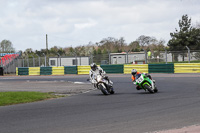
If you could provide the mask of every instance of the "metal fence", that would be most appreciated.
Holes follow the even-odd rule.
[[[40,57],[36,58],[32,57],[33,58],[27,58],[19,57],[17,58],[16,58],[11,61],[7,60],[4,64],[2,63],[1,62],[1,67],[3,67],[4,74],[6,74],[15,73],[16,71],[16,67],[40,67],[49,66],[49,62],[47,57]]]
[[[48,58],[50,57],[43,57],[33,58],[35,57],[29,58],[25,58],[19,57],[21,58],[17,58],[15,63],[17,67],[40,67],[49,66],[49,61]]]
[[[137,64],[162,63],[166,63],[182,62],[184,61],[189,63],[192,61],[196,61],[196,60],[200,61],[200,50],[190,51],[191,50],[181,51],[170,51],[164,50],[166,51],[154,51],[148,52],[150,51],[134,52],[112,53],[91,55],[89,56],[89,60],[88,65],[94,62],[95,63],[99,65],[114,64]],[[7,65],[2,66],[2,62],[0,67],[3,67],[4,71],[5,74],[14,73],[16,72],[16,67],[40,67],[51,66],[49,62],[49,61],[51,57],[45,56],[40,57],[40,56],[30,58],[24,57],[20,57],[16,58],[9,62],[9,59]],[[62,56],[59,56],[58,59],[63,58]],[[83,63],[83,62],[79,64],[77,65],[82,65]]]
[[[166,51],[168,50],[165,51],[153,52],[153,55],[152,56],[148,56],[147,54],[147,63],[162,62],[168,63],[169,62],[186,62],[190,63],[192,61],[200,60],[200,50],[190,51]]]

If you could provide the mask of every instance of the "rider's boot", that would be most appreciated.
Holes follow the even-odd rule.
[[[98,90],[97,86],[98,85],[94,84],[94,89],[96,89],[97,88]]]
[[[142,89],[138,86],[136,86],[136,89],[138,90]]]

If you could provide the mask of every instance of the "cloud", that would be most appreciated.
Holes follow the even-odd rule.
[[[195,23],[200,20],[200,1],[196,0],[153,0],[144,0],[140,1],[136,0],[78,0],[28,0],[0,0],[0,40],[7,39],[11,41],[16,49],[20,50],[24,50],[27,48],[31,48],[39,50],[45,47],[45,35],[49,34],[49,47],[53,47],[55,45],[62,47],[84,45],[91,41],[93,42],[97,42],[104,38],[111,37],[119,38],[120,37],[124,37],[127,43],[135,40],[141,35],[147,35],[156,37],[157,39],[164,38],[167,42],[170,38],[169,34],[178,28],[178,22],[185,13],[192,17],[192,22]]]

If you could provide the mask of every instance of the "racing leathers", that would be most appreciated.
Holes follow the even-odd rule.
[[[132,77],[132,82],[135,82],[136,78],[136,75],[141,74],[140,72],[137,72],[135,76],[132,75],[131,79]],[[150,75],[146,73],[142,73],[145,74],[149,79],[153,80],[152,79],[151,75]],[[136,89],[138,90],[142,89],[138,86],[136,86]],[[155,80],[152,81],[155,82]]]

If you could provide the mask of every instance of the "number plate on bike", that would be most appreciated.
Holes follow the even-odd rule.
[[[142,76],[140,76],[137,80],[136,78],[136,82],[139,83],[140,83],[144,80]]]

